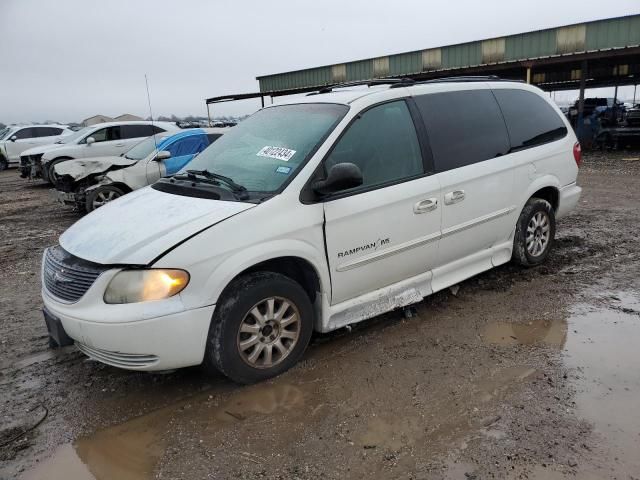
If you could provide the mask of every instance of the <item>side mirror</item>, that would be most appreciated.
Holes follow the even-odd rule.
[[[160,161],[168,159],[171,157],[171,153],[170,152],[166,150],[163,150],[158,152],[154,159],[156,161]]]
[[[95,143],[95,141],[94,137],[90,137],[92,136],[86,138],[85,142],[87,145],[88,146],[94,143]]]
[[[15,135],[13,135],[10,139],[10,141],[14,142],[19,138]]]
[[[321,195],[325,195],[359,186],[363,183],[363,178],[362,173],[358,166],[352,163],[340,163],[331,167],[329,171],[326,179],[315,182],[312,186],[314,192]]]

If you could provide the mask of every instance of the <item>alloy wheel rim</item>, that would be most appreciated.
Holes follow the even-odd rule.
[[[109,202],[114,200],[120,196],[117,193],[112,191],[102,191],[97,193],[93,203],[94,208],[98,208]]]
[[[534,257],[538,257],[544,253],[549,243],[550,237],[550,220],[548,214],[540,211],[535,213],[528,223],[526,235],[526,247],[529,254]]]
[[[279,364],[293,351],[299,340],[301,323],[300,314],[298,309],[292,301],[282,297],[269,297],[258,302],[250,309],[241,322],[237,337],[237,348],[243,361],[252,367],[262,369],[271,368]]]

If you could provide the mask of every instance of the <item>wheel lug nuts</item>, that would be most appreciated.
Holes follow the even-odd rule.
[[[271,335],[270,338],[272,340],[276,339],[275,338],[275,335]]]

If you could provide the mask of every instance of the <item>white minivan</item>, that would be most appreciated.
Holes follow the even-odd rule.
[[[202,364],[240,383],[255,382],[282,373],[300,360],[313,331],[326,332],[420,301],[424,297],[512,259],[526,267],[544,262],[553,243],[557,220],[575,207],[582,189],[575,184],[581,159],[580,147],[567,120],[541,90],[522,83],[483,78],[421,82],[397,81],[368,88],[328,88],[289,103],[266,107],[245,120],[190,162],[184,171],[119,199],[77,221],[43,255],[42,282],[45,319],[53,344],[75,343],[86,355],[110,365],[135,370],[157,371]]]

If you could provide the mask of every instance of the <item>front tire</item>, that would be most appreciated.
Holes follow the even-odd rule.
[[[225,289],[216,306],[208,336],[204,364],[209,371],[219,371],[236,383],[249,384],[261,381],[281,374],[297,363],[308,345],[314,325],[314,312],[308,295],[298,283],[283,275],[271,272],[257,272],[241,276],[235,280]]]
[[[92,190],[86,195],[86,211],[90,212],[124,195],[124,191],[117,187],[109,185],[105,185]]]
[[[60,158],[51,161],[48,165],[42,167],[43,173],[43,179],[48,183],[55,186],[57,182],[57,175],[55,172],[54,168],[56,165],[72,159],[64,157]]]
[[[513,259],[518,264],[529,267],[541,264],[546,260],[554,240],[556,227],[555,220],[555,213],[551,204],[543,199],[534,197],[528,200],[520,215],[517,224],[514,238]]]
[[[0,155],[0,171],[6,170],[8,167],[8,162],[5,157]]]

